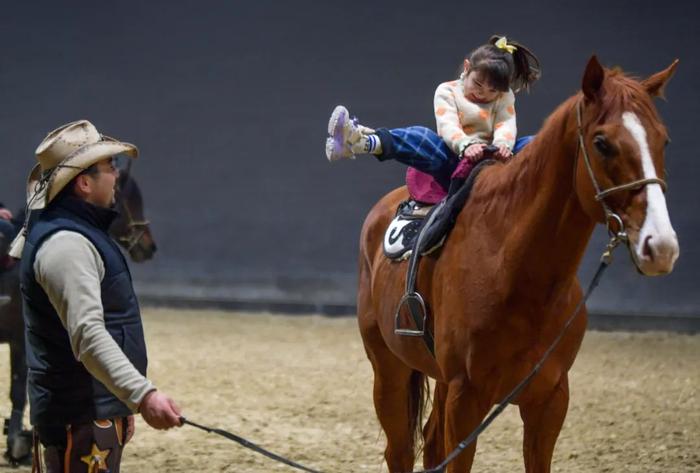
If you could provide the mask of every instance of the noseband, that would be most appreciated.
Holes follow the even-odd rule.
[[[121,203],[126,219],[126,224],[128,231],[126,236],[117,237],[119,241],[124,244],[125,247],[128,253],[139,243],[147,230],[150,223],[148,220],[135,220],[125,201],[123,199]],[[122,191],[121,186],[118,191]]]
[[[615,236],[620,242],[624,242],[629,246],[628,236],[625,230],[622,218],[609,207],[604,199],[614,193],[627,190],[639,189],[649,184],[659,184],[665,193],[667,186],[665,181],[659,178],[647,178],[635,180],[631,182],[615,186],[602,190],[595,177],[587,151],[584,140],[582,122],[582,99],[577,102],[576,113],[578,130],[578,139],[581,151],[584,158],[584,162],[595,191],[595,200],[601,203],[606,216],[606,225],[611,236]],[[618,226],[618,231],[613,231],[611,227],[611,222],[615,222]]]

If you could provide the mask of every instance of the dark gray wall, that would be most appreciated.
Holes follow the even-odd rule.
[[[155,260],[134,269],[142,288],[183,291],[218,290],[221,297],[230,295],[353,301],[358,233],[365,214],[378,197],[404,180],[402,166],[366,159],[329,165],[323,151],[327,118],[335,103],[344,103],[368,125],[397,126],[416,124],[433,126],[432,98],[435,85],[454,76],[463,56],[493,33],[506,33],[530,46],[541,58],[545,74],[531,94],[518,96],[520,133],[533,133],[555,106],[577,90],[585,63],[593,52],[605,63],[644,77],[665,67],[675,58],[682,59],[678,72],[667,90],[668,101],[658,105],[673,138],[667,157],[670,213],[681,242],[681,257],[672,276],[647,280],[636,275],[627,258],[621,256],[590,306],[612,312],[698,314],[700,302],[696,289],[699,272],[698,163],[696,148],[698,105],[698,3],[670,1],[426,2],[412,0],[396,2],[284,2],[263,0],[254,2],[136,2],[3,2],[0,20],[0,140],[3,156],[0,171],[0,198],[14,207],[21,205],[24,178],[34,161],[33,150],[49,130],[67,121],[86,117],[105,133],[140,145],[142,156],[133,169],[144,189],[147,209],[160,250]],[[602,236],[596,235],[580,275],[590,275],[602,245]]]

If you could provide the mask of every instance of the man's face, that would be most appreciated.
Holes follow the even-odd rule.
[[[96,163],[96,172],[85,174],[89,185],[89,191],[86,196],[85,200],[97,206],[107,208],[111,207],[114,203],[115,195],[115,187],[119,173],[113,162],[113,158],[108,158]]]

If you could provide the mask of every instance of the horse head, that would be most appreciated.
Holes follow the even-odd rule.
[[[675,71],[678,61],[674,61],[668,68],[640,82],[626,76],[619,71],[604,69],[593,55],[586,68],[577,105],[579,144],[575,183],[578,199],[586,213],[593,219],[607,224],[609,229],[624,236],[634,263],[643,275],[659,275],[671,272],[680,252],[677,237],[671,224],[664,195],[665,185],[664,149],[670,139],[653,103],[653,97],[663,96],[663,88]]]
[[[109,233],[129,254],[132,260],[136,262],[141,262],[152,258],[157,248],[150,229],[149,223],[144,216],[142,195],[136,182],[131,176],[129,172],[120,173],[117,185],[115,208],[119,214],[110,227]]]

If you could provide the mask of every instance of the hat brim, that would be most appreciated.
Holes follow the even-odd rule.
[[[138,158],[138,150],[136,146],[131,144],[114,140],[108,140],[86,145],[75,151],[55,167],[47,179],[42,182],[42,168],[37,164],[30,173],[27,182],[27,205],[29,210],[44,209],[68,183],[81,172],[97,162],[114,156],[123,154],[133,158]]]

